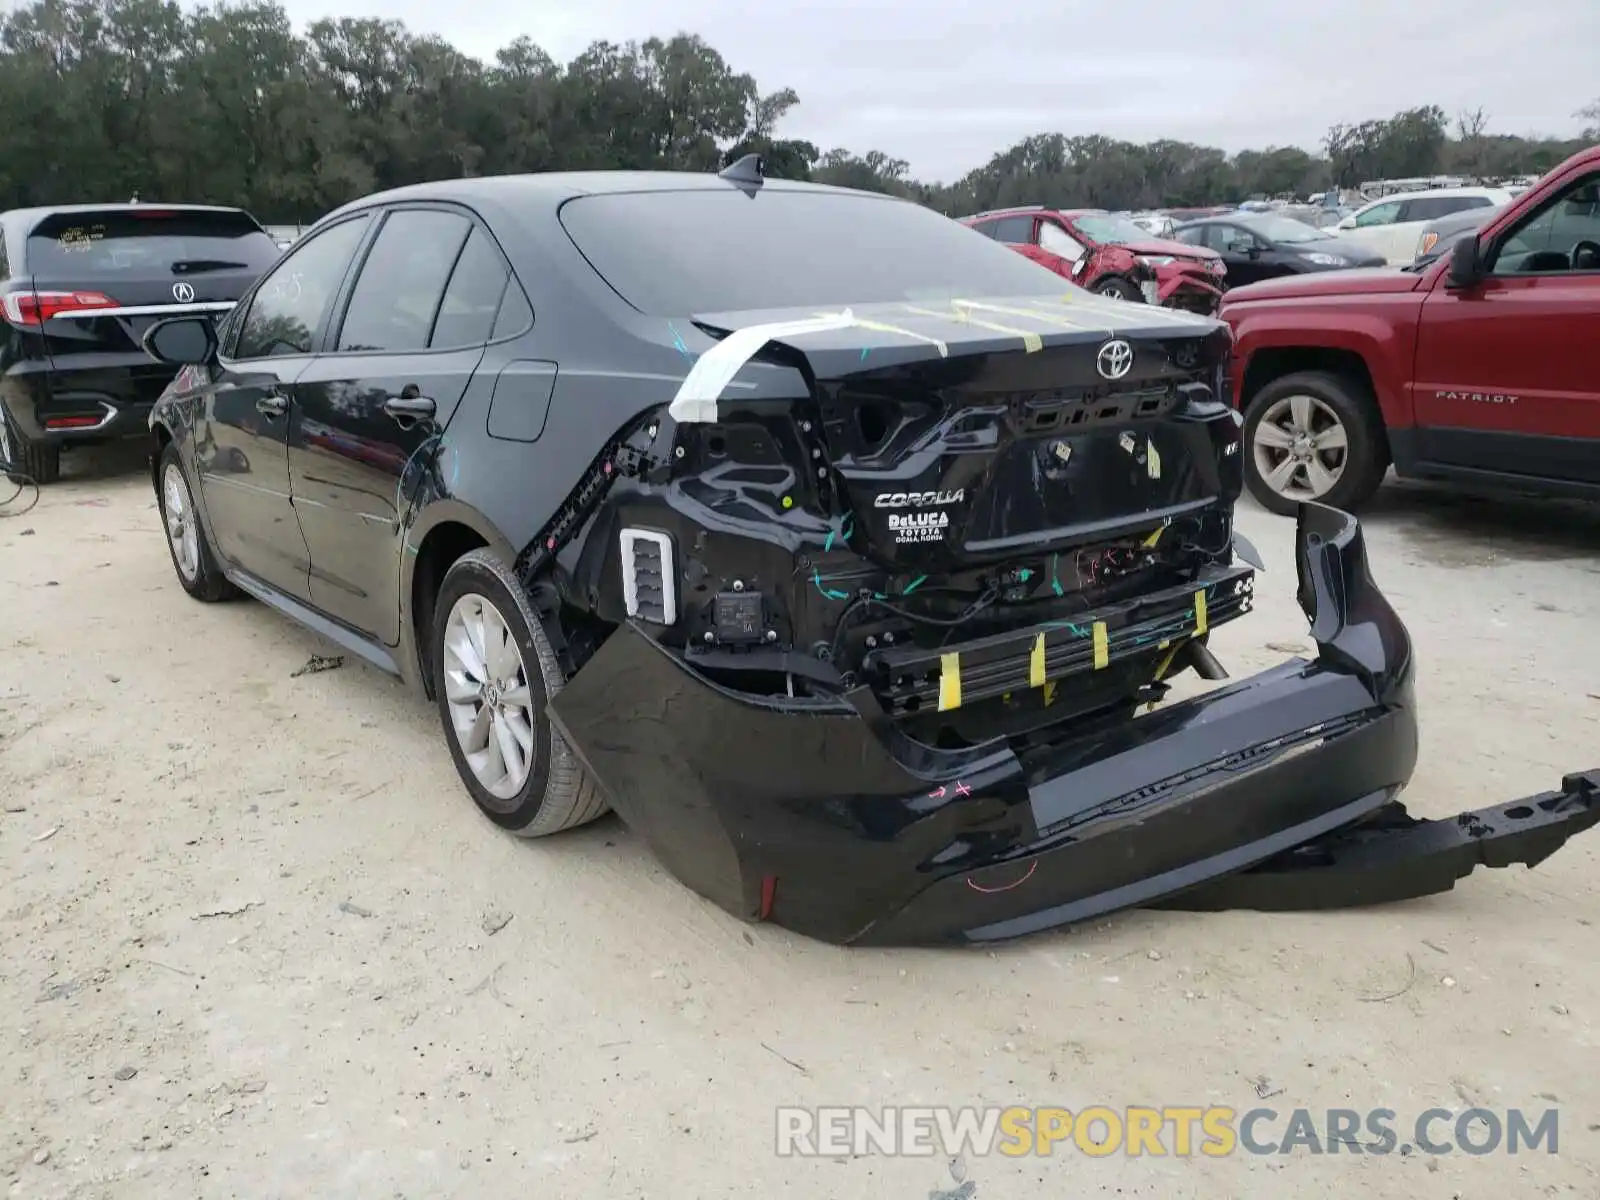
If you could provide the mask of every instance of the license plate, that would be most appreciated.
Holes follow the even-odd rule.
[[[1154,282],[1145,282],[1140,285],[1145,302],[1152,305],[1159,304],[1159,285]]]

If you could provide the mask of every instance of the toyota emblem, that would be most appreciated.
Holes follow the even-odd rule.
[[[1106,342],[1099,350],[1096,361],[1097,369],[1100,375],[1107,380],[1120,380],[1128,374],[1133,362],[1133,349],[1127,341],[1120,339]]]
[[[181,303],[191,303],[195,298],[195,290],[189,283],[179,281],[172,286],[172,294],[175,300]]]

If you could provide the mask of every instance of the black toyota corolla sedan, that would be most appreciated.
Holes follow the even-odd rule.
[[[1302,862],[1316,867],[1310,895],[1370,899],[1445,887],[1463,872],[1461,827],[1408,822],[1395,799],[1417,756],[1410,640],[1366,572],[1358,523],[1333,509],[1306,507],[1297,533],[1300,593],[1321,651],[1190,701],[1159,705],[1175,673],[1222,677],[1209,633],[1252,609],[1255,556],[1231,527],[1241,483],[1239,422],[1221,391],[1230,335],[1215,320],[1089,295],[984,236],[908,201],[766,178],[753,156],[716,175],[616,173],[484,178],[419,185],[366,198],[332,213],[293,245],[218,328],[200,317],[165,320],[145,336],[152,356],[183,369],[150,417],[162,446],[152,474],[179,583],[200,601],[251,595],[431,696],[464,787],[491,821],[520,835],[547,835],[616,809],[682,881],[731,912],[839,941],[995,940],[1183,892],[1195,904],[1279,902],[1304,893]],[[1561,840],[1589,814],[1586,791],[1568,807],[1499,829],[1501,859],[1527,854],[1525,832]],[[1368,863],[1374,828],[1402,870]],[[1316,854],[1271,865],[1311,840]]]
[[[1215,249],[1223,256],[1230,288],[1282,276],[1348,268],[1385,266],[1386,259],[1369,248],[1290,218],[1268,213],[1241,213],[1203,219],[1181,225],[1173,236],[1178,240]]]

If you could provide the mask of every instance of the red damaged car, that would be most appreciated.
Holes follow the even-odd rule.
[[[1225,285],[1226,268],[1219,254],[1208,248],[1156,238],[1126,218],[1098,210],[1056,210],[1035,206],[985,212],[961,219],[964,224],[1008,245],[1080,286],[1096,293],[1212,315],[1217,311]]]

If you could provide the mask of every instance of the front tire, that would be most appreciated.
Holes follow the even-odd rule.
[[[227,580],[212,551],[194,503],[193,494],[175,445],[169,442],[163,447],[158,460],[158,504],[173,565],[181,585],[190,596],[202,602],[212,603],[238,596],[238,589]]]
[[[5,475],[12,483],[20,485],[30,482],[40,486],[57,482],[60,476],[61,448],[59,444],[29,441],[18,428],[0,403],[0,463],[5,464]]]
[[[1253,497],[1272,513],[1293,517],[1302,502],[1312,501],[1348,511],[1361,507],[1377,491],[1387,467],[1382,427],[1375,403],[1351,379],[1325,372],[1313,371],[1290,374],[1265,385],[1250,402],[1243,429],[1245,481]]]
[[[436,601],[430,658],[441,721],[459,775],[480,810],[495,824],[522,837],[541,837],[584,824],[608,811],[604,796],[547,718],[546,707],[565,684],[564,675],[538,617],[510,567],[493,551],[481,548],[464,555],[449,568]]]
[[[1095,290],[1096,294],[1126,301],[1143,303],[1143,295],[1131,282],[1118,278],[1112,278],[1096,286]]]

